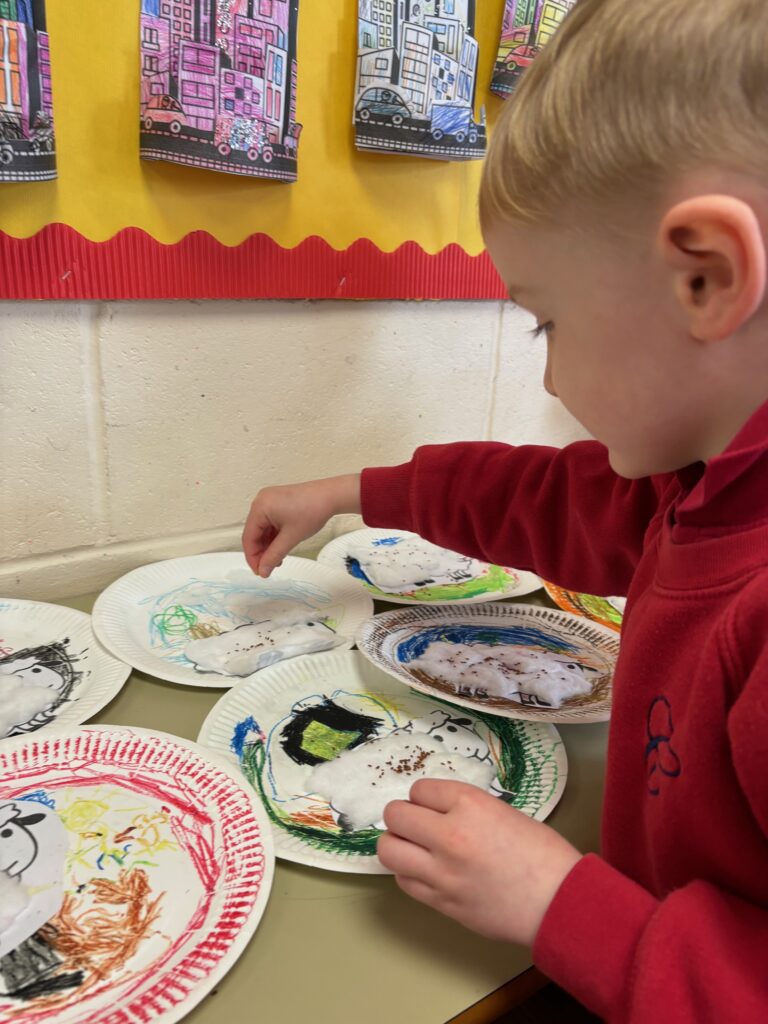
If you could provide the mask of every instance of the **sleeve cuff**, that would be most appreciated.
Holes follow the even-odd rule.
[[[539,969],[591,1010],[607,1020],[625,1019],[637,946],[644,931],[659,905],[652,895],[594,854],[588,854],[580,860],[562,883],[545,915],[534,944],[533,957]]]
[[[408,530],[414,530],[411,517],[409,496],[411,463],[407,463],[394,467],[370,468],[364,469],[361,476],[361,510],[364,521],[368,526]]]

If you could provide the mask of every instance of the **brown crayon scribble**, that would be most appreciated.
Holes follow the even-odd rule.
[[[198,623],[190,627],[189,632],[190,639],[203,639],[213,637],[221,634],[222,630],[214,623]]]
[[[83,970],[86,979],[78,991],[82,993],[114,972],[121,970],[135,953],[140,943],[154,933],[153,927],[159,916],[162,894],[152,899],[148,876],[145,871],[135,868],[129,871],[121,871],[116,881],[96,878],[89,883],[87,895],[67,894],[59,913],[41,929],[40,935],[62,957],[61,971]]]
[[[328,807],[319,807],[303,811],[295,812],[290,815],[290,823],[295,824],[324,829],[330,829],[334,830],[338,829],[337,823]]]

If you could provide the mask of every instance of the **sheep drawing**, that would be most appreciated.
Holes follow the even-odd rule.
[[[22,814],[22,810],[14,803],[0,804],[0,871],[4,871],[11,877],[21,878],[22,874],[35,862],[38,854],[38,842],[31,827],[43,821],[46,815],[42,813]]]

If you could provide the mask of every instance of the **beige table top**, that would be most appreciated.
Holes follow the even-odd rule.
[[[345,875],[278,861],[271,898],[260,926],[243,955],[217,988],[185,1020],[191,1024],[218,1024],[243,1020],[269,1024],[400,1024],[443,1024],[528,969],[532,963],[526,949],[486,941],[402,894],[390,877]],[[598,849],[607,724],[558,726],[567,751],[569,771],[565,793],[548,822],[584,852]],[[152,728],[195,740],[203,720],[224,691],[171,684],[134,672],[118,697],[91,722]],[[60,602],[89,612],[96,595]],[[549,603],[537,595],[524,599],[531,603]]]

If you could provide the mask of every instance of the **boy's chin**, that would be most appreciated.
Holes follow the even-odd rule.
[[[609,464],[616,474],[626,479],[633,480],[641,479],[658,474],[670,472],[670,467],[659,463],[650,458],[645,458],[609,449]]]

